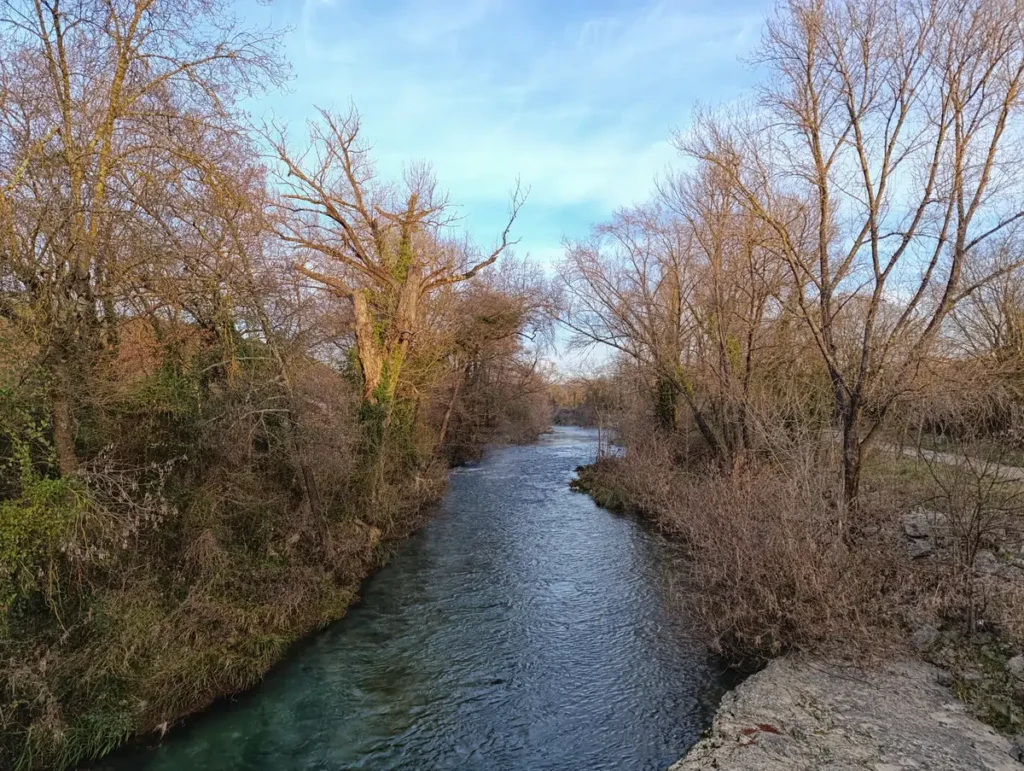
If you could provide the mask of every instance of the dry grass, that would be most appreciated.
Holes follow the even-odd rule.
[[[914,570],[881,525],[848,518],[834,503],[839,497],[830,484],[832,475],[806,470],[787,473],[763,465],[729,477],[712,473],[688,474],[673,467],[662,448],[647,448],[620,459],[604,460],[599,471],[600,486],[633,503],[662,528],[682,539],[690,547],[683,584],[689,608],[714,650],[738,659],[768,658],[790,650],[839,649],[847,653],[866,653],[899,640],[901,633],[901,607],[914,583]]]
[[[688,610],[711,648],[744,665],[792,651],[870,659],[909,649],[908,638],[919,629],[929,633],[915,642],[926,659],[950,670],[955,693],[982,719],[1010,734],[1024,728],[1024,689],[1006,670],[1007,659],[1024,650],[1024,571],[1017,567],[1024,548],[1024,484],[1004,477],[998,466],[972,457],[945,463],[877,451],[866,460],[859,511],[839,507],[837,464],[819,447],[784,457],[763,458],[730,474],[679,451],[679,440],[632,432],[624,457],[606,458],[581,471],[579,487],[591,493],[600,504],[640,514],[689,547],[680,582]],[[934,550],[925,559],[910,558],[903,515],[922,507],[940,513],[929,539]]]

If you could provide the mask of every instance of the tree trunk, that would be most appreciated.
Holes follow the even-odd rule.
[[[462,366],[457,369],[457,376],[452,395],[448,403],[439,433],[438,446],[443,449],[453,409],[458,397],[463,380],[465,376],[465,370]]]
[[[677,384],[670,378],[659,376],[655,389],[656,404],[655,411],[659,427],[667,433],[674,433],[677,429],[676,405],[677,401]]]
[[[395,314],[383,331],[379,329],[374,313],[369,304],[365,290],[354,291],[351,296],[355,321],[355,331],[357,352],[363,376],[363,400],[374,405],[381,403],[389,405],[396,392],[399,378],[417,323],[421,281],[416,270],[411,269],[399,293]]]
[[[841,465],[843,482],[844,504],[852,510],[856,509],[858,504],[859,487],[861,471],[862,449],[858,434],[858,415],[854,412],[843,419]]]
[[[375,333],[373,317],[363,290],[352,292],[351,299],[355,322],[355,333],[357,354],[363,378],[363,400],[375,404],[383,368],[383,355]]]
[[[79,466],[75,446],[73,406],[65,386],[65,378],[60,378],[60,382],[52,397],[52,418],[54,447],[57,458],[59,471],[62,477],[70,477],[78,474]]]

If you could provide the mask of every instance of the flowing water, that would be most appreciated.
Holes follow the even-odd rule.
[[[342,620],[303,645],[256,689],[217,707],[170,734],[159,748],[126,752],[103,767],[123,771],[298,771],[474,769],[504,771],[663,769],[682,756],[708,722],[722,688],[703,650],[691,637],[672,587],[673,564],[681,558],[677,547],[631,518],[613,515],[567,487],[576,466],[593,461],[597,434],[584,429],[558,428],[534,445],[496,449],[479,464],[455,470],[437,516],[398,550],[390,564],[364,583],[361,603]]]

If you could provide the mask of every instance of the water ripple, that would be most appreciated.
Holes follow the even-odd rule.
[[[630,519],[611,515],[566,488],[575,467],[591,460],[597,435],[580,429],[559,428],[536,445],[495,450],[479,465],[455,470],[439,515],[400,549],[391,564],[365,583],[362,604],[274,671],[258,689],[195,720],[156,749],[126,753],[106,766],[117,771],[301,771],[461,769],[542,771],[664,769],[696,741],[719,689],[702,649],[693,642],[669,586],[677,548]]]

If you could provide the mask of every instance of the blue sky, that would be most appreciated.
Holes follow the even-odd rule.
[[[342,108],[356,104],[382,173],[397,175],[408,161],[429,160],[480,245],[489,246],[503,225],[509,191],[518,176],[532,190],[514,234],[522,240],[517,249],[547,264],[559,258],[561,238],[579,236],[618,207],[646,198],[654,176],[676,159],[669,142],[673,128],[685,127],[696,101],[718,103],[732,101],[753,83],[755,75],[743,60],[757,43],[768,4],[764,0],[676,1],[576,0],[278,0],[266,6],[245,4],[240,11],[255,21],[290,27],[285,46],[295,74],[288,93],[270,95],[251,107],[257,119],[272,114],[291,123],[295,138],[315,105]]]

